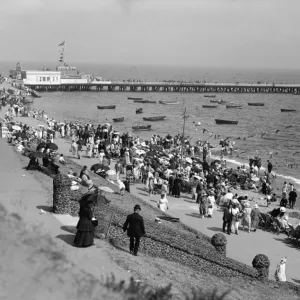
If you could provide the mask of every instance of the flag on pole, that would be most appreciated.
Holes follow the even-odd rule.
[[[65,45],[65,41],[62,42],[62,43],[57,46],[64,46]]]

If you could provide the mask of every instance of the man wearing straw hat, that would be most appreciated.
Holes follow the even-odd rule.
[[[137,254],[140,242],[140,238],[146,234],[145,231],[143,217],[139,215],[139,213],[141,209],[140,205],[135,205],[134,208],[134,213],[129,215],[128,215],[123,227],[123,232],[127,231],[128,238],[129,236],[130,238],[130,251],[133,255],[137,256]]]

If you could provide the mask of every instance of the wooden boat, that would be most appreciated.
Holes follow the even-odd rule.
[[[151,129],[151,125],[139,125],[137,126],[132,126],[132,129],[135,130],[150,130]]]
[[[238,105],[230,104],[225,106],[227,107],[225,108],[242,108],[242,105]]]
[[[167,105],[175,105],[181,103],[179,102],[171,102],[159,101],[160,104]]]
[[[121,118],[113,118],[113,121],[116,122],[124,122],[124,117],[119,117]]]
[[[204,95],[204,97],[211,98],[215,98],[217,96],[213,95]]]
[[[140,114],[143,113],[143,109],[142,108],[138,108],[137,110],[136,108],[136,114]]]
[[[156,101],[148,100],[134,100],[135,103],[156,103]]]
[[[210,102],[213,103],[224,104],[229,103],[227,101],[223,100],[211,99]]]
[[[36,98],[41,98],[41,97],[35,90],[31,90],[31,95]]]
[[[216,124],[238,124],[238,121],[228,120],[215,119]]]
[[[220,106],[216,105],[202,105],[203,108],[217,108]]]
[[[137,97],[127,97],[128,100],[143,100],[143,98]]]
[[[110,105],[102,106],[98,105],[97,108],[100,109],[115,109],[116,107],[116,105]]]
[[[266,104],[258,102],[256,103],[248,103],[249,106],[263,106]]]
[[[153,117],[143,117],[143,120],[148,121],[158,121],[163,120],[167,117],[165,116],[157,116]]]
[[[281,112],[296,112],[299,110],[295,109],[281,109]]]

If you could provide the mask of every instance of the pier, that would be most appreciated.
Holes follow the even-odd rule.
[[[68,83],[54,84],[50,82],[42,82],[38,84],[24,83],[24,85],[35,90],[40,91],[92,91],[129,92],[163,92],[186,93],[267,93],[300,94],[300,84],[283,84],[261,83],[210,83],[188,82],[152,82],[138,81],[134,82],[128,81],[90,81],[86,83]]]

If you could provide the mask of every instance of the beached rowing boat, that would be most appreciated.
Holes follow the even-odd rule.
[[[102,106],[98,105],[97,108],[100,109],[115,109],[116,107],[116,105],[110,105]]]
[[[227,107],[225,108],[242,108],[242,105],[238,105],[230,104],[225,106]]]
[[[142,108],[138,108],[137,110],[136,108],[136,114],[140,114],[143,113],[143,109]]]
[[[181,103],[179,102],[171,102],[159,101],[160,104],[169,105],[175,105]]]
[[[204,95],[204,97],[211,98],[215,98],[217,96],[213,95]]]
[[[128,100],[143,100],[143,98],[135,97],[127,97]]]
[[[281,109],[281,112],[296,112],[299,110],[295,109]]]
[[[156,103],[156,101],[148,100],[134,100],[135,103]]]
[[[113,121],[116,122],[124,122],[124,117],[119,117],[121,118],[113,118]]]
[[[216,124],[238,124],[238,121],[228,120],[215,119]]]
[[[158,121],[163,120],[167,117],[165,116],[157,116],[153,117],[143,117],[143,120],[148,121]]]
[[[202,105],[203,108],[217,108],[220,106],[216,105]]]
[[[132,129],[135,130],[150,130],[151,129],[151,125],[139,125],[137,126],[132,126]]]
[[[259,103],[248,103],[249,106],[263,106],[266,104],[262,103],[258,102]]]

